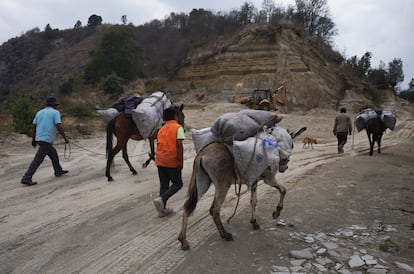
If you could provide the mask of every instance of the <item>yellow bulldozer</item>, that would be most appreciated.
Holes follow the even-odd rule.
[[[286,89],[287,88],[283,85],[273,92],[269,89],[256,89],[253,91],[251,96],[241,97],[236,99],[235,102],[245,105],[252,109],[257,109],[261,110],[274,111],[278,110],[280,106],[283,113],[287,113]]]

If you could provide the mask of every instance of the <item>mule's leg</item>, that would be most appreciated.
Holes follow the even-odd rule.
[[[186,250],[190,249],[189,243],[188,242],[186,238],[186,234],[188,223],[188,217],[189,215],[186,209],[184,209],[183,217],[182,221],[182,225],[181,230],[179,234],[178,239],[180,241],[182,250]]]
[[[257,180],[251,187],[251,197],[250,201],[252,209],[250,222],[252,225],[254,230],[258,230],[260,229],[260,225],[258,224],[255,216],[255,212],[257,203]]]
[[[215,184],[216,187],[214,200],[210,209],[210,214],[212,217],[222,238],[229,241],[234,239],[233,238],[232,234],[227,232],[224,227],[221,220],[220,216],[220,212],[222,205],[224,201],[229,188],[230,188],[230,184]]]
[[[373,155],[374,139],[373,135],[371,140],[371,135],[372,134],[368,133],[368,137],[369,141],[370,149],[369,155],[371,156]]]
[[[381,153],[381,146],[382,134],[379,134],[377,142],[378,146],[378,153]]]
[[[278,218],[280,215],[281,210],[282,212],[283,206],[284,198],[286,194],[286,188],[278,183],[274,175],[272,176],[267,176],[264,178],[264,182],[269,185],[275,188],[280,192],[280,197],[278,205],[277,203],[276,211],[273,212],[272,215],[274,219]]]
[[[127,143],[126,141],[122,148],[122,153],[124,161],[125,161],[133,175],[137,175],[137,171],[133,168],[132,164],[130,163],[127,151]]]

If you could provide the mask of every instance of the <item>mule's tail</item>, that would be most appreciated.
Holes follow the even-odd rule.
[[[193,166],[193,170],[188,190],[188,195],[187,199],[184,204],[184,209],[188,216],[192,214],[196,207],[198,200],[197,179],[196,181],[197,175],[201,167],[201,155],[197,155],[194,160]]]
[[[106,137],[107,142],[106,143],[106,153],[108,160],[111,156],[112,158],[113,142],[113,136],[114,132],[115,124],[116,119],[115,118],[108,122],[106,129],[107,136]]]

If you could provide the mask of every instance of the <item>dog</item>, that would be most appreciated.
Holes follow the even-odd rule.
[[[317,140],[314,138],[309,137],[305,137],[303,140],[303,148],[307,148],[311,147],[313,150],[313,144],[317,144]]]

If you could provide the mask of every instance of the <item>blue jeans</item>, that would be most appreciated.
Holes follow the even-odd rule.
[[[52,163],[54,170],[55,175],[59,174],[62,172],[62,168],[59,162],[59,158],[56,150],[53,146],[52,144],[46,142],[38,141],[39,148],[35,156],[28,169],[24,175],[22,179],[22,182],[28,181],[32,179],[32,177],[36,171],[43,161],[46,155],[49,157]]]

